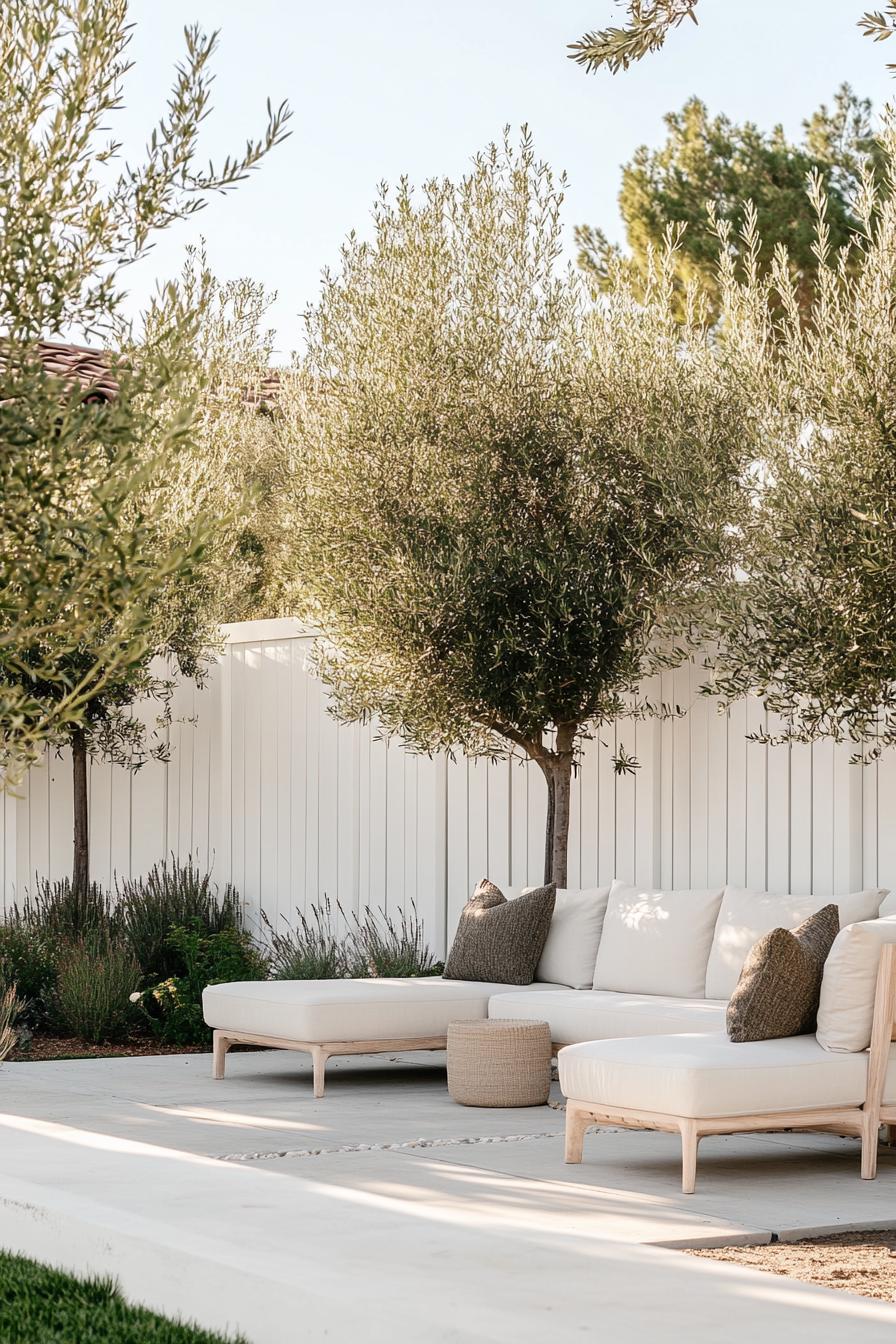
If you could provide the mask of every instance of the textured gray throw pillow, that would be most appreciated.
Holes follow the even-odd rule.
[[[549,933],[556,895],[555,884],[536,889],[509,902],[489,879],[482,879],[462,911],[456,934],[444,970],[445,979],[471,980],[528,986],[532,981]]]
[[[839,914],[836,904],[830,904],[812,915],[793,931],[777,928],[760,938],[747,956],[737,985],[728,1005],[726,1023],[730,1040],[739,1043],[799,1035],[815,1030],[824,963],[839,930]]]

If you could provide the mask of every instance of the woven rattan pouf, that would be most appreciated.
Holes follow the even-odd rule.
[[[550,1090],[552,1047],[550,1031],[547,1022],[507,1019],[455,1021],[448,1026],[447,1047],[448,1090],[452,1098],[460,1104],[484,1107],[522,1107],[546,1104]]]

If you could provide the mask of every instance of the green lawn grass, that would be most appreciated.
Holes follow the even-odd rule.
[[[108,1279],[76,1277],[40,1264],[27,1258],[0,1251],[0,1344],[224,1344],[225,1336],[172,1321],[149,1310],[127,1304],[112,1281]],[[239,1344],[235,1336],[229,1336],[226,1344]]]

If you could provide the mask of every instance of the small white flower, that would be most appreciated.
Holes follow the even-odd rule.
[[[131,1003],[135,1003],[139,1002],[142,998],[141,992],[137,992],[135,991],[129,996],[129,1000]]]

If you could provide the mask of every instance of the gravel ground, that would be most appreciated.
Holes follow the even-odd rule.
[[[794,1242],[781,1242],[752,1247],[740,1246],[695,1250],[686,1253],[705,1258],[721,1260],[885,1301],[896,1301],[896,1230],[884,1232],[853,1232]]]

